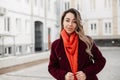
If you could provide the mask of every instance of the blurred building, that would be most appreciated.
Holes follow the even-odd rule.
[[[36,51],[41,51],[48,50],[50,47],[51,42],[55,40],[58,34],[57,29],[58,29],[57,24],[57,18],[55,6],[56,6],[56,1],[58,0],[0,0],[0,56],[18,55],[25,54],[33,53]]]
[[[75,8],[80,11],[82,17],[82,21],[84,26],[84,31],[85,29],[86,34],[92,36],[98,46],[107,46],[105,47],[112,46],[119,46],[120,48],[120,0],[59,0],[61,4],[60,3],[61,9],[60,8],[61,12],[60,10],[61,14],[63,11],[68,9],[72,7],[73,8]]]

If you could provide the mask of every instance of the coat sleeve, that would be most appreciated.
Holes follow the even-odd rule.
[[[93,43],[93,47],[92,47],[91,51],[93,55],[94,63],[86,68],[84,70],[83,68],[83,72],[87,75],[85,76],[90,76],[95,75],[101,71],[105,65],[106,61],[106,60],[103,56],[101,52],[95,44],[96,43]]]
[[[49,60],[48,69],[49,73],[55,78],[58,80],[64,80],[65,78],[65,74],[68,72],[66,71],[65,71],[61,69],[60,70],[59,60],[57,56],[55,51],[56,45],[56,43],[53,43],[51,47],[51,51]]]

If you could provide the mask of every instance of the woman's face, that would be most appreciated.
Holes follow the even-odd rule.
[[[77,26],[75,17],[73,13],[69,12],[65,15],[63,22],[63,27],[65,30],[69,35],[75,31],[76,26]]]

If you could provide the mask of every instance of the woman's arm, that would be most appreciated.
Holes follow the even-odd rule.
[[[64,80],[65,78],[65,74],[68,72],[60,69],[59,60],[57,57],[55,50],[56,46],[56,43],[53,43],[51,49],[50,57],[49,61],[48,70],[52,76],[58,80]]]
[[[94,42],[93,44],[93,48],[92,46],[91,53],[93,54],[94,64],[87,67],[88,68],[83,69],[83,71],[86,75],[87,76],[95,75],[101,71],[105,65],[106,61],[106,60],[103,56],[101,52],[95,44]]]

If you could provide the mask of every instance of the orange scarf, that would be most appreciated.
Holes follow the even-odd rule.
[[[77,72],[77,68],[78,64],[77,62],[78,58],[78,36],[75,32],[73,33],[69,36],[68,35],[64,29],[61,31],[61,34],[63,41],[65,51],[70,64],[71,69],[74,74]]]

